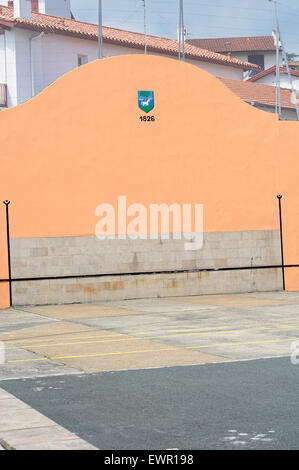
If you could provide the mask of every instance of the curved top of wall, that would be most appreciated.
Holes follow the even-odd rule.
[[[231,97],[236,95],[229,90],[225,93],[227,87],[221,84],[215,76],[196,66],[173,59],[151,55],[134,54],[132,55],[116,56],[94,61],[86,65],[71,71],[61,77],[35,97],[22,105],[5,110],[6,113],[30,105],[38,100],[47,104],[47,100],[52,99],[57,99],[61,88],[67,88],[67,93],[63,94],[65,99],[61,104],[65,105],[68,100],[73,101],[73,94],[82,93],[82,87],[86,82],[90,85],[90,89],[84,91],[85,98],[89,97],[96,102],[95,89],[99,86],[106,88],[111,88],[117,82],[122,83],[128,79],[134,84],[134,75],[138,74],[135,78],[140,80],[153,82],[153,77],[160,88],[163,84],[163,76],[169,80],[169,75],[175,74],[171,79],[186,79],[188,75],[187,83],[181,83],[186,90],[186,85],[192,86],[200,81],[201,86],[199,91],[203,92],[201,98],[205,97],[210,102],[216,101],[220,106],[226,100],[231,101]],[[181,98],[185,100],[186,96],[180,91]],[[211,93],[210,95],[204,92],[204,87]],[[243,102],[237,96],[236,102]],[[216,100],[212,100],[214,92]],[[113,79],[108,81],[108,75]],[[246,103],[245,109],[249,107]],[[226,106],[230,104],[226,101]]]
[[[298,167],[296,152],[299,131],[298,122],[279,122],[276,116],[256,109],[243,102],[215,77],[192,65],[156,56],[130,55],[96,61],[68,73],[27,103],[0,113],[0,142],[1,154],[0,199],[12,199],[12,236],[19,237],[76,235],[93,234],[96,220],[94,210],[101,202],[116,203],[117,195],[126,195],[129,203],[204,203],[205,231],[277,228],[277,219],[273,215],[276,210],[276,194],[282,191],[291,192],[290,182]],[[146,122],[139,119],[145,115],[138,107],[137,90],[154,90],[155,108],[148,114],[155,117],[155,121]],[[289,169],[285,175],[287,160]]]

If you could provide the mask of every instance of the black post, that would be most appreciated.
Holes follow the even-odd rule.
[[[280,231],[281,249],[282,269],[283,291],[284,290],[285,292],[285,272],[284,259],[283,240],[283,234],[282,217],[281,200],[283,196],[281,195],[277,195],[277,196],[279,203],[279,209],[280,227]]]
[[[11,268],[11,262],[10,243],[10,237],[9,218],[9,207],[10,201],[7,200],[3,202],[6,207],[6,218],[7,238],[7,242],[8,258],[8,262],[9,282],[9,293],[10,303],[10,307],[12,307],[12,287]]]

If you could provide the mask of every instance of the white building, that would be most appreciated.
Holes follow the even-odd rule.
[[[97,59],[98,49],[97,45],[98,35],[98,25],[76,21],[71,13],[70,0],[0,0],[0,48],[0,109],[17,105],[26,101],[34,96],[62,75],[71,70],[90,61]],[[259,66],[187,44],[185,48],[186,61],[206,70],[218,77],[242,80],[244,71],[260,71]],[[106,57],[123,54],[143,53],[144,47],[144,35],[127,31],[111,28],[103,27],[104,54]],[[161,37],[147,36],[147,47],[148,53],[167,56],[174,58],[178,56],[178,41]]]
[[[274,86],[276,86],[276,66],[274,66],[262,72],[257,74],[248,80],[258,84],[264,84]],[[289,77],[287,71],[287,67],[283,66],[279,68],[280,74],[280,84],[281,88],[286,89],[291,89],[291,85]],[[294,70],[290,67],[290,72],[292,79],[293,85],[295,90],[299,91],[299,71]]]
[[[261,66],[262,71],[268,69],[276,64],[276,50],[274,33],[270,36],[233,37],[225,38],[191,39],[187,41],[189,44],[222,54],[229,54],[230,56],[239,60],[245,61]],[[252,76],[257,72],[253,71],[249,74]],[[280,50],[280,62],[282,55]]]

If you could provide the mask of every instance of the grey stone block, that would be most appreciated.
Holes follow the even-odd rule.
[[[48,247],[39,247],[41,248],[35,247],[30,249],[30,256],[33,257],[48,256]]]
[[[32,277],[66,275],[155,271],[236,267],[280,264],[280,246],[279,231],[262,230],[243,232],[210,232],[204,234],[204,243],[202,249],[194,251],[185,251],[185,239],[153,240],[116,240],[108,239],[101,241],[94,237],[67,237],[32,239],[12,239],[12,268],[14,277]],[[166,275],[144,276],[123,276],[85,279],[53,280],[41,285],[40,281],[21,283],[14,290],[15,301],[20,305],[33,304],[94,301],[98,299],[131,298],[143,296],[184,295],[203,293],[243,292],[247,289],[274,290],[280,286],[280,277],[267,270],[267,274],[262,274],[260,269],[259,270],[189,273],[185,279],[176,274],[175,279]]]

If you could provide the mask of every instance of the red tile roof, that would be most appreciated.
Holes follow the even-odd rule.
[[[0,25],[5,22],[7,27],[8,22],[13,27],[17,27],[42,32],[68,35],[85,39],[98,40],[98,26],[94,24],[86,23],[74,20],[37,13],[32,12],[32,20],[27,20],[13,17],[13,7],[8,7],[0,6]],[[186,43],[185,52],[186,58],[223,65],[227,65],[245,70],[261,70],[256,65],[196,47]],[[139,33],[131,32],[113,28],[103,27],[103,40],[107,43],[122,45],[131,48],[144,49],[144,35]],[[161,53],[176,56],[178,53],[178,41],[166,38],[153,36],[148,36],[148,51]]]
[[[252,77],[247,81],[251,82],[254,82],[265,76],[266,76],[272,73],[276,73],[276,66],[272,66],[272,67],[264,71],[263,71]],[[292,76],[294,76],[299,77],[299,72],[295,71],[291,69],[290,72]],[[280,67],[279,69],[281,73],[287,73],[287,68],[285,67]]]
[[[187,42],[197,47],[201,47],[208,50],[216,52],[229,52],[262,51],[274,51],[276,50],[273,37],[271,36],[257,36],[253,37],[243,37],[221,38],[193,39],[188,40]]]
[[[243,100],[247,102],[253,102],[270,106],[275,106],[276,102],[276,87],[271,86],[269,85],[253,83],[247,81],[242,83],[242,81],[224,78],[219,79],[232,91]],[[283,108],[296,109],[295,104],[292,103],[292,95],[290,91],[282,88],[281,91],[281,107]]]

